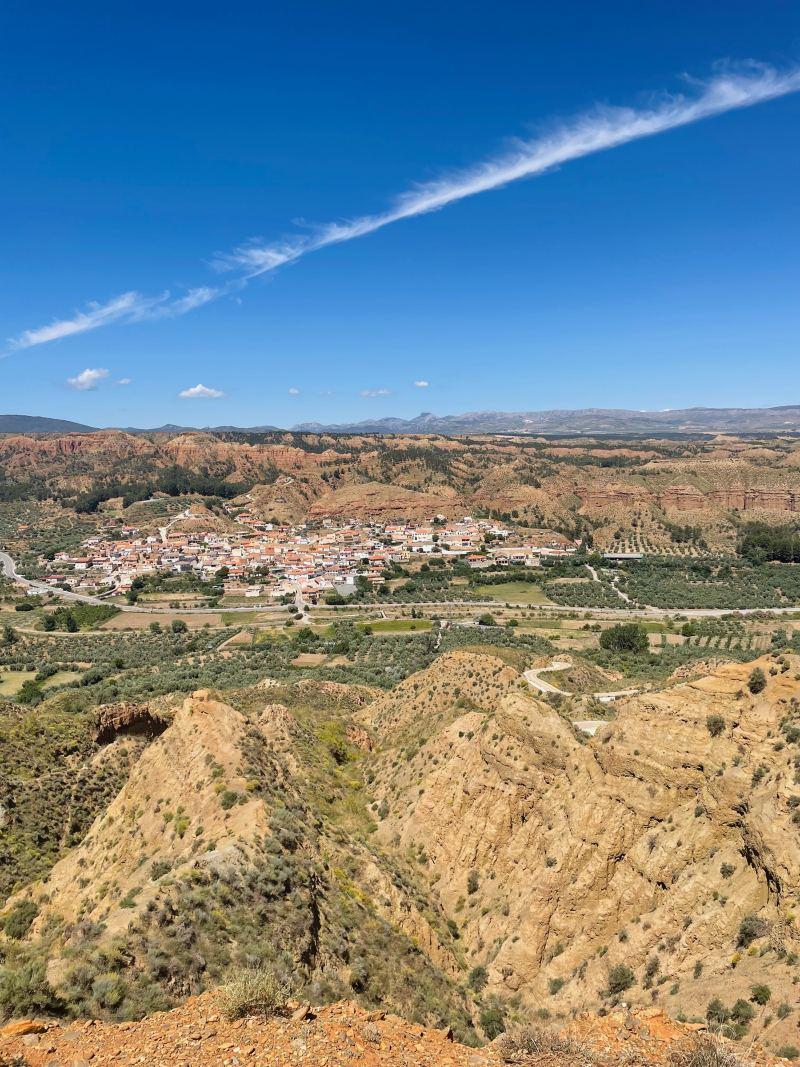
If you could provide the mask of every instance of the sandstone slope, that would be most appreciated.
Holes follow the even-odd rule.
[[[458,926],[470,966],[484,971],[488,990],[519,1001],[525,1010],[580,1011],[606,1003],[613,968],[631,968],[624,999],[643,1004],[658,1002],[674,1015],[702,1016],[711,997],[748,998],[754,983],[767,982],[775,1000],[794,1004],[800,936],[794,918],[800,887],[800,839],[794,817],[800,798],[797,769],[798,659],[763,659],[767,688],[754,697],[746,685],[752,665],[724,665],[707,677],[626,701],[614,721],[587,742],[549,706],[536,701],[521,680],[506,681],[502,665],[494,665],[503,692],[483,701],[478,678],[487,667],[482,656],[443,659],[367,709],[383,747],[375,777],[382,808],[381,839],[424,854],[431,887]],[[797,1018],[772,1019],[766,1032],[777,1041],[796,1033]],[[448,702],[436,698],[441,671],[460,679]],[[741,934],[746,916],[753,929]]]

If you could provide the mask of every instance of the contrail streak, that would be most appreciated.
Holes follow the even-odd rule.
[[[741,109],[800,90],[800,68],[780,72],[771,67],[753,66],[745,72],[721,74],[706,82],[695,97],[671,96],[646,110],[601,107],[534,140],[517,142],[511,151],[437,181],[417,185],[397,198],[393,206],[384,212],[323,226],[314,233],[262,246],[244,245],[216,261],[221,268],[242,268],[248,277],[266,273],[319,249],[359,238],[402,220],[436,211],[450,204],[525,179],[543,174],[562,164],[734,110]]]
[[[565,163],[722,114],[800,91],[800,66],[781,71],[769,66],[750,63],[744,69],[723,71],[705,82],[694,82],[695,93],[666,96],[645,109],[599,107],[532,140],[517,140],[507,152],[435,181],[418,184],[399,196],[387,210],[342,222],[332,222],[307,233],[264,244],[250,242],[215,258],[214,267],[239,273],[237,278],[223,287],[199,286],[176,298],[167,293],[151,298],[131,290],[103,304],[92,303],[87,310],[42,327],[26,330],[8,342],[12,350],[27,348],[115,323],[151,320],[181,315],[244,286],[251,279],[298,260],[312,252],[363,237],[402,220],[434,212],[456,202],[524,179],[544,174]]]

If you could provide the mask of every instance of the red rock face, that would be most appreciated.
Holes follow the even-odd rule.
[[[744,511],[760,510],[776,512],[795,512],[800,510],[800,492],[780,489],[748,489],[740,488],[736,489],[713,491],[708,494],[708,500],[717,506]]]
[[[692,486],[676,486],[668,489],[658,495],[658,503],[665,510],[685,511],[702,509],[707,506],[705,498],[701,492]]]
[[[139,736],[151,739],[163,733],[169,723],[166,719],[149,708],[147,704],[139,704],[132,702],[121,702],[104,706],[99,713],[95,738],[98,744],[107,744],[120,735],[128,735]]]
[[[665,510],[689,511],[713,508],[718,509],[745,511],[800,512],[800,491],[786,489],[736,488],[713,490],[705,494],[692,487],[672,487],[658,493],[637,492],[620,489],[578,490],[582,507],[589,509],[603,510],[611,508],[631,508],[637,505],[656,505]]]

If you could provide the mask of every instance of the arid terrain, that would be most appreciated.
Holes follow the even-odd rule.
[[[223,695],[200,690],[184,700],[101,708],[91,736],[55,761],[57,781],[27,780],[22,721],[6,716],[6,846],[20,873],[4,907],[2,1003],[55,1013],[136,1018],[224,981],[231,969],[267,959],[297,997],[317,1001],[356,993],[364,1004],[436,1026],[452,1025],[461,1040],[491,1037],[533,1020],[561,1021],[626,1005],[656,1007],[674,1018],[704,1022],[713,1000],[748,1005],[743,1029],[773,1049],[790,1047],[799,1027],[796,1000],[800,856],[795,825],[800,657],[770,655],[619,703],[616,718],[588,739],[532,691],[511,658],[487,650],[445,653],[387,693],[330,683],[262,684]],[[64,819],[51,867],[25,885],[26,853],[40,819]],[[84,823],[64,800],[78,788],[97,813]],[[750,679],[762,670],[765,687],[753,694]]]
[[[734,1064],[800,1056],[800,842],[800,623],[793,532],[800,495],[800,451],[791,440],[602,441],[487,438],[315,438],[310,435],[108,434],[2,438],[3,544],[35,574],[86,563],[83,544],[131,553],[121,529],[164,547],[160,572],[142,575],[130,595],[81,596],[7,573],[0,586],[0,1017],[10,1021],[0,1047],[8,1062],[262,1062],[495,1064],[637,1063]],[[251,610],[219,562],[254,549],[251,534],[234,539],[243,515],[278,546],[365,542],[379,585],[309,603],[293,590]],[[188,552],[229,536],[230,557],[214,557],[210,575],[189,573]],[[511,565],[505,545],[534,543],[555,555]],[[462,555],[442,553],[435,530],[473,539]],[[488,519],[464,526],[469,511]]]
[[[738,438],[725,436],[669,439],[403,436],[383,437],[278,433],[245,435],[225,433],[139,434],[105,432],[59,435],[7,435],[0,437],[0,483],[7,497],[53,494],[68,504],[87,494],[114,496],[129,486],[182,472],[185,477],[204,478],[253,494],[261,514],[283,521],[322,516],[425,517],[434,509],[450,517],[474,509],[512,516],[523,524],[590,533],[600,549],[627,543],[652,552],[674,544],[673,526],[695,526],[710,548],[728,549],[735,539],[737,517],[784,523],[800,510],[800,444],[794,437]]]

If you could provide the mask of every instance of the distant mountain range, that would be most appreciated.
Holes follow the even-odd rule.
[[[329,424],[314,422],[297,424],[290,428],[293,432],[312,433],[385,434],[433,434],[458,435],[504,433],[509,434],[590,434],[695,433],[722,432],[731,433],[800,432],[800,404],[766,408],[696,408],[655,411],[592,408],[573,410],[553,410],[513,413],[485,411],[443,416],[425,412],[409,420],[390,417],[353,423]],[[0,415],[0,433],[52,433],[91,432],[99,428],[64,420],[22,415]],[[162,432],[177,433],[200,429],[207,432],[262,433],[280,431],[278,427],[267,425],[251,427],[220,426],[210,427],[188,427],[169,424],[148,430],[126,427],[127,432]]]
[[[317,433],[330,432],[394,434],[432,433],[450,435],[500,433],[658,433],[800,431],[800,405],[769,408],[697,408],[660,411],[656,412],[598,408],[511,413],[485,411],[446,416],[424,413],[412,419],[389,418],[337,425],[306,423],[292,427],[296,431]]]
[[[70,421],[39,416],[0,414],[0,434],[65,433],[89,433],[110,428],[123,430],[132,433],[154,432],[175,433],[191,432],[201,429],[207,432],[242,432],[253,433],[280,432],[281,428],[271,425],[244,428],[232,426],[196,427],[168,424],[147,429],[132,427],[97,427]]]
[[[72,421],[36,416],[5,414],[0,414],[0,433],[26,434],[31,433],[66,433],[91,432],[96,428]]]

